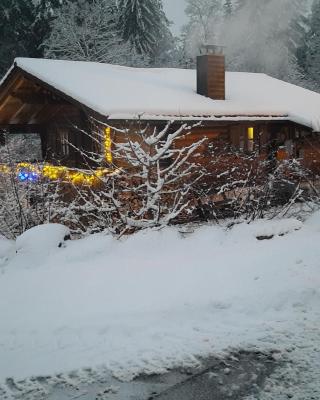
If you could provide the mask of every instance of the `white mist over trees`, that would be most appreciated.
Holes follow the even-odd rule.
[[[316,82],[318,90],[320,87],[320,0],[315,0],[313,4],[311,17],[310,24],[310,30],[307,41],[306,45],[305,60],[305,71],[307,75],[312,82]]]
[[[224,45],[229,69],[237,71],[260,72],[266,73],[284,80],[300,83],[304,78],[305,72],[306,45],[309,33],[309,22],[308,17],[310,10],[307,3],[299,0],[270,0],[258,1],[242,0],[238,1],[226,0],[187,0],[186,12],[189,18],[189,24],[184,28],[185,44],[185,53],[193,59],[199,52],[201,45],[207,43]]]
[[[17,56],[28,57],[43,57],[104,62],[133,66],[154,67],[194,67],[196,58],[203,44],[217,44],[226,46],[227,65],[229,70],[267,73],[278,78],[314,89],[320,89],[319,59],[320,47],[320,0],[186,0],[186,13],[188,21],[179,37],[173,37],[168,19],[163,9],[162,0],[0,0],[0,74],[4,74]]]
[[[292,0],[284,0],[280,1],[268,0],[261,2],[247,2],[234,14],[229,17],[219,33],[220,41],[223,40],[226,47],[226,52],[231,69],[239,71],[258,72],[264,72],[281,79],[292,80],[296,80],[297,76],[296,59],[295,50],[291,51],[289,44],[291,33],[291,23],[300,16],[300,10],[294,5]]]
[[[201,45],[206,44],[210,42],[213,43],[217,42],[217,34],[220,29],[219,27],[223,20],[223,9],[221,0],[188,0],[187,3],[186,13],[189,19],[189,23],[184,28],[185,41],[186,53],[193,58],[198,55]]]

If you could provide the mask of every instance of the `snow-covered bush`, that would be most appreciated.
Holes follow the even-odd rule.
[[[21,166],[17,166],[12,145],[17,142],[8,142],[0,151],[1,168],[0,175],[0,235],[13,239],[34,226],[52,222],[64,224],[74,233],[83,234],[108,230],[117,236],[147,228],[161,227],[174,223],[215,220],[226,218],[253,220],[263,218],[272,218],[279,214],[286,215],[296,202],[308,200],[320,204],[320,194],[317,177],[295,160],[277,161],[275,155],[267,160],[255,151],[250,153],[237,150],[226,144],[225,140],[201,138],[197,141],[187,138],[194,127],[182,123],[168,122],[159,129],[137,119],[125,127],[112,127],[112,153],[105,155],[105,130],[110,128],[99,123],[97,132],[85,132],[96,145],[96,151],[87,152],[77,149],[87,161],[87,167],[95,183],[69,181],[62,178],[52,181],[41,176],[41,166],[35,166],[35,175],[30,170],[26,176]]]
[[[272,218],[280,213],[285,213],[298,201],[311,200],[315,202],[319,201],[320,197],[312,183],[312,172],[306,168],[297,160],[277,160],[275,155],[269,159],[262,158],[258,151],[250,153],[240,152],[227,145],[221,146],[217,145],[209,149],[211,162],[206,165],[205,179],[199,182],[198,193],[198,210],[200,219],[208,220],[212,219],[231,218],[235,219],[243,218],[249,221],[262,218]]]
[[[191,127],[186,124],[175,125],[169,121],[162,129],[157,129],[137,120],[130,126],[126,128],[112,128],[116,133],[116,139],[113,143],[112,155],[114,164],[114,173],[109,174],[99,177],[99,184],[91,187],[74,187],[75,193],[74,201],[69,204],[65,218],[73,218],[83,230],[89,225],[89,231],[94,232],[101,229],[108,229],[117,235],[136,231],[144,228],[161,227],[167,225],[181,216],[190,214],[194,206],[194,190],[196,182],[203,177],[203,170],[196,160],[195,152],[206,139],[201,139],[184,147],[178,146],[176,141],[190,134]],[[103,161],[100,154],[86,153],[81,154],[90,161],[95,160],[99,167]]]
[[[286,160],[278,161],[275,154],[267,160],[258,151],[248,152],[240,151],[218,139],[211,141],[204,137],[197,142],[187,138],[193,127],[185,124],[170,122],[159,130],[138,119],[125,128],[113,127],[114,136],[112,142],[112,160],[107,160],[103,151],[86,153],[80,149],[82,157],[87,159],[90,170],[94,175],[104,163],[114,173],[97,176],[98,184],[91,186],[73,185],[66,203],[60,207],[59,221],[71,227],[73,231],[81,233],[92,233],[107,229],[117,235],[134,232],[146,228],[161,227],[169,224],[196,221],[218,220],[226,218],[253,220],[263,218],[272,218],[280,214],[286,215],[296,202],[308,200],[319,201],[320,197],[316,187],[312,182],[312,173],[305,168],[296,160]],[[104,132],[100,124],[95,134],[87,133],[100,147],[104,140]]]
[[[59,197],[60,183],[46,181],[39,175],[36,168],[33,171],[28,168],[24,168],[23,164],[18,164],[17,161],[22,161],[20,152],[21,146],[24,142],[23,136],[14,140],[6,140],[6,144],[0,148],[0,235],[4,236],[10,239],[14,239],[30,228],[54,220],[56,216],[55,206],[60,202]],[[32,156],[29,152],[26,157]]]

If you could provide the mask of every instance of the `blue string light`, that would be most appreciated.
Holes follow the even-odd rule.
[[[26,182],[26,181],[30,182],[34,182],[38,180],[39,176],[36,172],[28,170],[24,168],[18,172],[18,180],[21,182]]]

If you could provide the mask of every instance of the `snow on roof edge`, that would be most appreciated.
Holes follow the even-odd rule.
[[[253,121],[257,120],[261,121],[276,120],[289,120],[289,114],[269,115],[201,115],[174,115],[152,114],[143,114],[145,113],[137,114],[120,114],[110,114],[108,117],[109,120],[133,120],[137,119],[146,120],[168,120],[179,121],[177,120],[186,121],[249,121]]]
[[[14,62],[5,74],[0,80],[0,87],[2,86],[9,76],[16,66],[15,62]]]
[[[233,121],[276,120],[288,120],[310,128],[316,131],[320,131],[320,115],[310,112],[305,112],[304,102],[304,98],[301,102],[301,114],[300,108],[290,109],[291,102],[290,90],[303,90],[306,95],[306,99],[311,101],[312,106],[318,105],[320,97],[318,93],[303,88],[278,79],[274,78],[262,73],[230,73],[238,76],[248,80],[253,79],[249,76],[257,76],[258,83],[265,83],[258,76],[270,79],[270,84],[275,86],[274,90],[279,90],[279,94],[283,94],[281,90],[288,94],[288,101],[286,98],[280,105],[275,102],[274,107],[279,109],[283,108],[281,105],[289,108],[288,112],[272,112],[269,116],[267,110],[271,111],[273,102],[259,105],[260,96],[256,107],[254,102],[247,102],[248,98],[242,89],[240,99],[232,96],[222,105],[217,101],[210,100],[213,104],[208,106],[205,102],[194,97],[190,104],[190,96],[193,92],[197,96],[196,92],[184,87],[179,84],[173,87],[169,87],[172,83],[169,76],[168,81],[164,80],[159,80],[159,71],[163,71],[169,74],[179,72],[184,73],[190,70],[135,68],[105,64],[87,62],[88,68],[100,68],[99,73],[104,68],[103,75],[98,77],[109,83],[113,79],[109,77],[115,70],[117,75],[113,76],[117,78],[118,72],[122,71],[129,72],[136,71],[137,75],[132,75],[128,74],[127,80],[124,84],[133,82],[139,85],[145,81],[140,79],[135,80],[140,73],[146,74],[146,78],[153,83],[156,82],[155,87],[165,90],[171,89],[173,96],[177,93],[182,97],[181,104],[185,109],[181,115],[174,111],[175,106],[172,106],[172,100],[167,108],[169,112],[169,115],[164,108],[163,113],[143,112],[144,113],[131,112],[130,107],[122,106],[122,101],[119,107],[108,107],[108,102],[102,97],[96,102],[91,101],[87,92],[81,92],[82,84],[73,86],[65,85],[63,80],[55,79],[51,79],[54,70],[52,66],[56,67],[59,75],[59,68],[64,65],[68,69],[69,77],[75,69],[81,69],[86,62],[80,62],[56,60],[21,58],[16,58],[14,63],[2,79],[0,83],[0,87],[4,83],[14,68],[17,67],[54,88],[69,97],[70,99],[82,104],[89,109],[109,119],[135,119],[143,114],[143,119],[171,119],[176,118],[182,120]],[[196,111],[189,107],[193,100],[196,105],[200,100],[200,107],[195,107]],[[158,96],[155,97],[159,104],[155,103],[155,109],[160,105]],[[199,114],[199,109],[203,106],[204,115]],[[47,71],[42,71],[45,70],[47,65],[50,67]],[[313,97],[316,93],[319,99]],[[149,105],[146,100],[147,110]],[[235,89],[232,88],[232,95]],[[73,89],[77,88],[78,92]],[[235,84],[233,78],[232,83]],[[211,107],[213,109],[208,112]]]

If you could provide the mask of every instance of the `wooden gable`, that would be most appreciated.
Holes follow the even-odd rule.
[[[18,69],[14,69],[8,77],[0,89],[0,126],[21,125],[19,126],[32,125],[42,125],[60,113],[69,114],[74,110],[75,106],[70,103],[59,94],[36,81]]]

